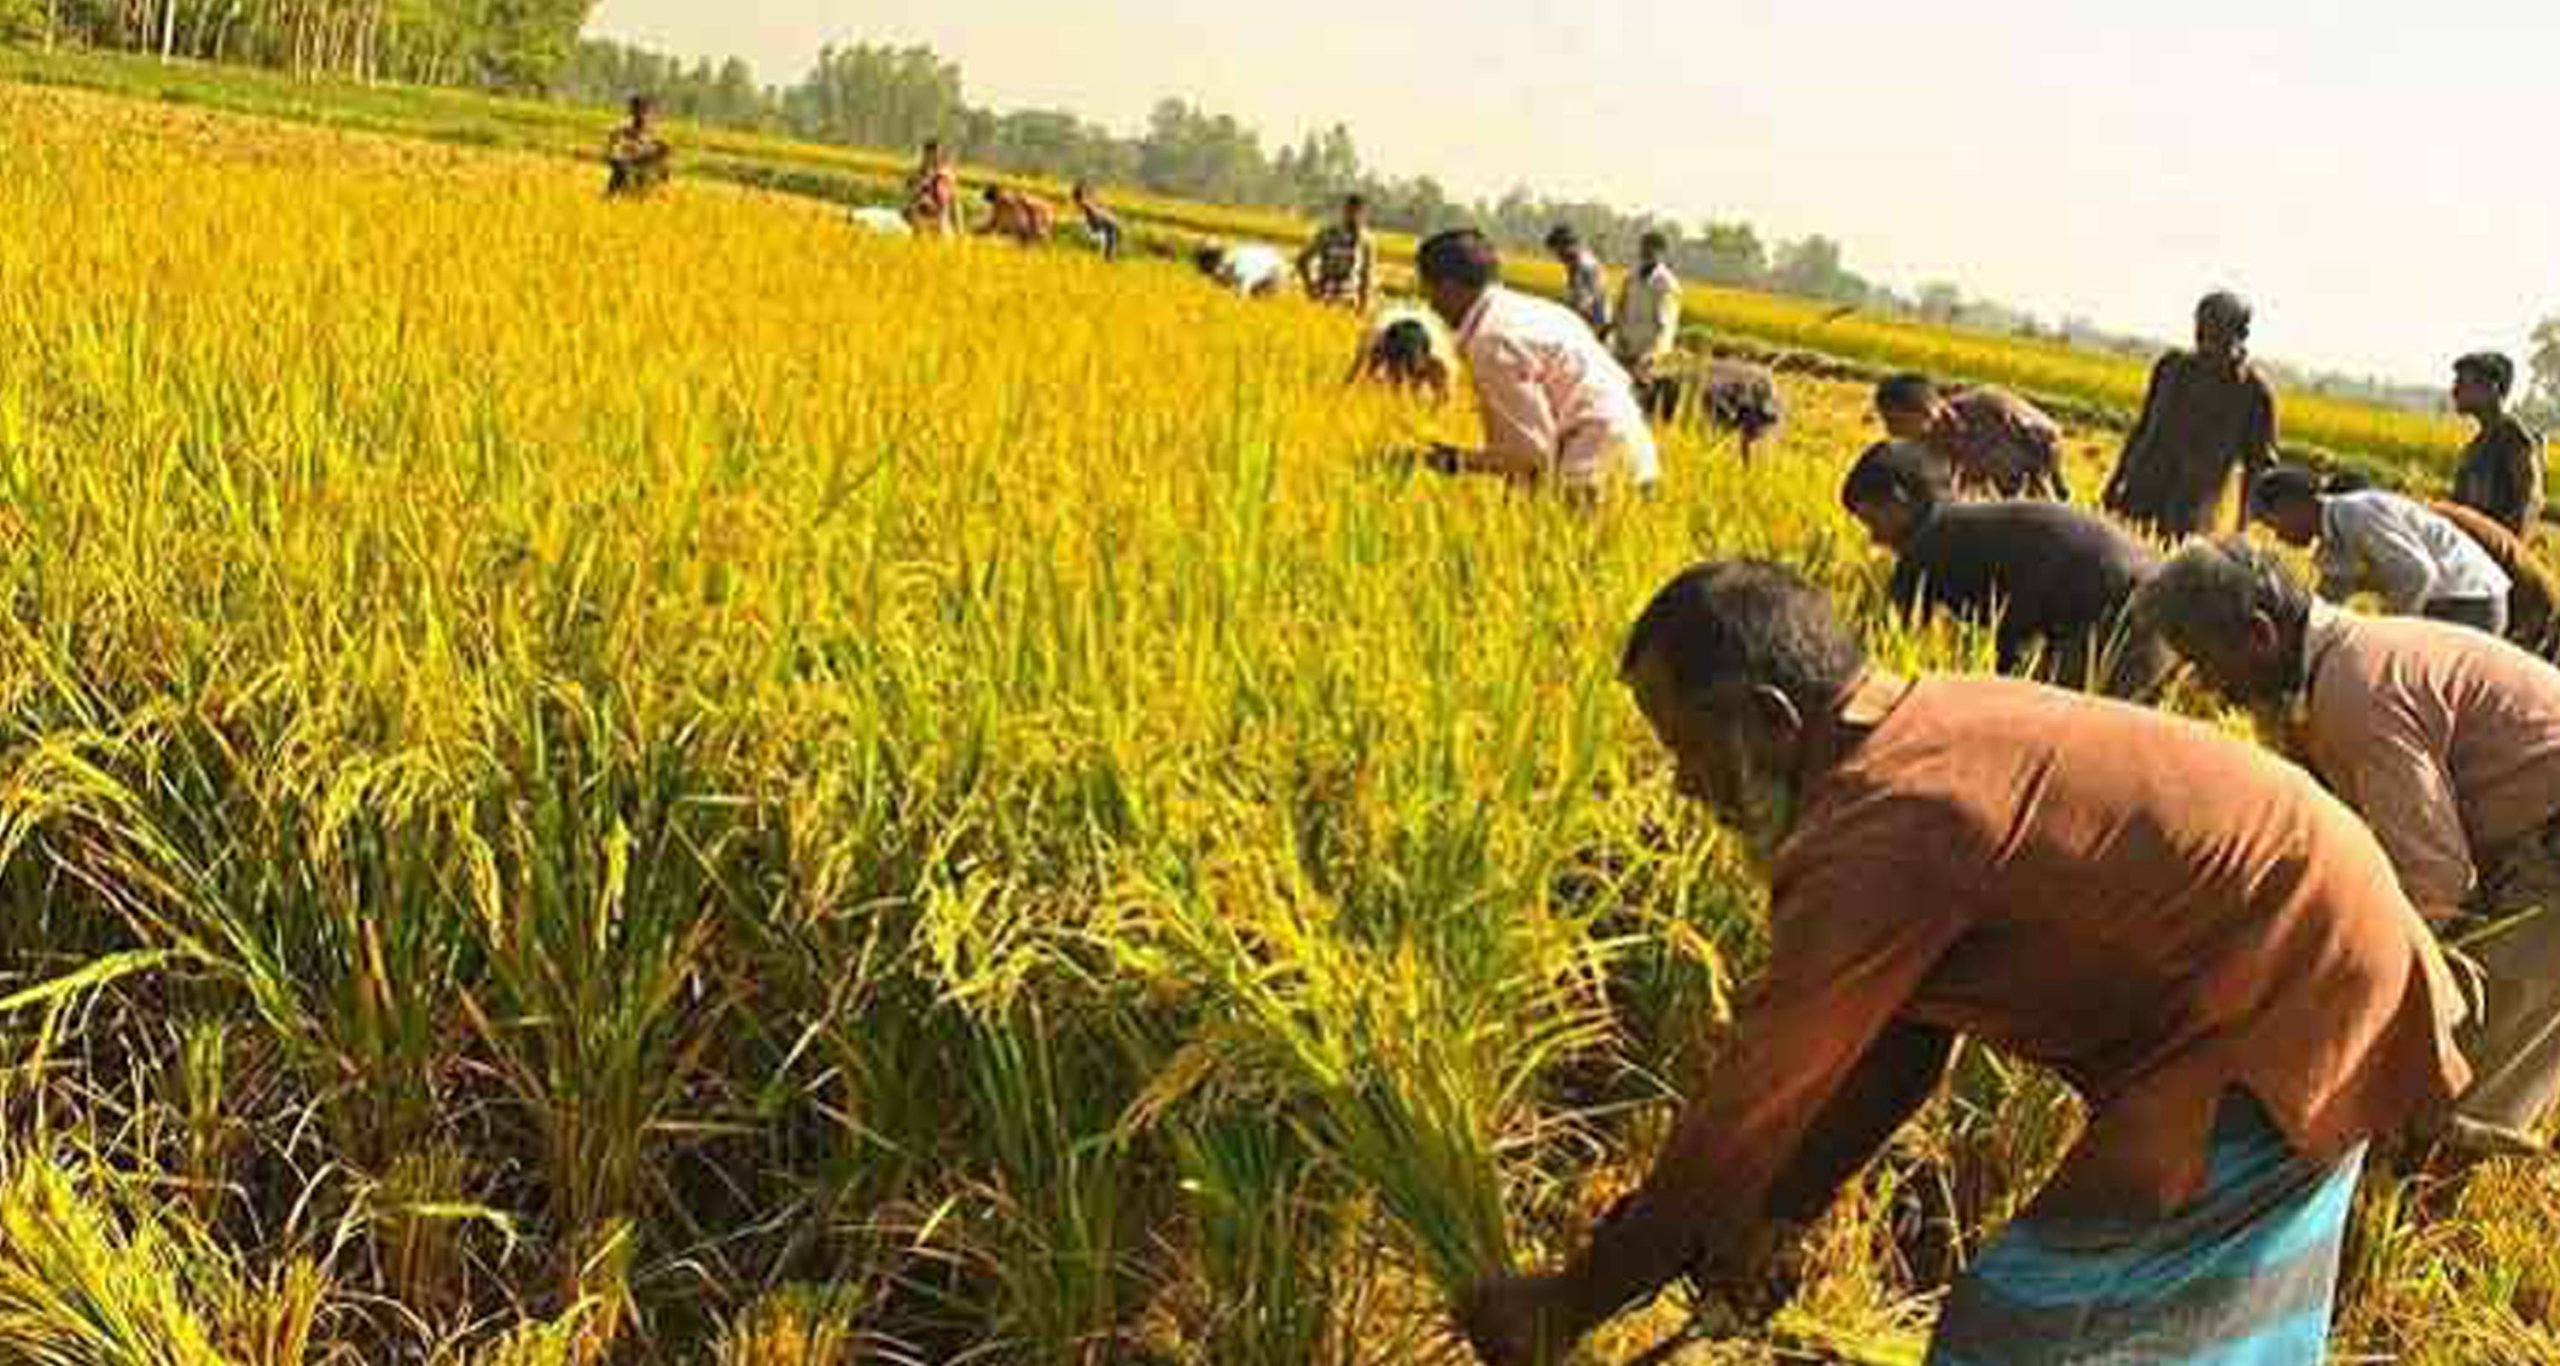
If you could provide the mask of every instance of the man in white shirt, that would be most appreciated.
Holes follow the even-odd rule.
[[[2318,548],[2322,597],[2338,601],[2368,590],[2380,596],[2390,614],[2426,616],[2504,635],[2512,581],[2480,545],[2450,521],[2410,498],[2362,487],[2353,477],[2325,483],[2317,473],[2297,467],[2280,467],[2263,476],[2252,491],[2252,507],[2289,545]]]
[[[1625,372],[1578,316],[1562,306],[1507,289],[1500,282],[1500,253],[1481,231],[1462,229],[1433,236],[1417,252],[1417,269],[1431,307],[1457,334],[1458,348],[1469,367],[1487,437],[1482,451],[1440,447],[1430,454],[1434,465],[1450,473],[1491,473],[1522,482],[1553,481],[1577,496],[1588,496],[1613,483],[1649,487],[1659,479],[1659,460],[1653,437]]]
[[[1613,350],[1630,375],[1645,411],[1655,420],[1667,420],[1676,414],[1679,396],[1677,380],[1661,373],[1661,363],[1675,351],[1682,313],[1681,283],[1668,264],[1669,240],[1664,233],[1655,230],[1642,235],[1638,265],[1623,282],[1612,338]]]
[[[1202,272],[1246,297],[1269,297],[1278,295],[1290,270],[1289,258],[1277,247],[1256,243],[1205,246],[1194,254],[1194,263]]]

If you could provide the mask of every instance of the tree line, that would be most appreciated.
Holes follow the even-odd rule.
[[[176,58],[264,66],[305,75],[480,88],[526,94],[548,90],[576,52],[596,0],[0,0],[0,38],[65,43]]]
[[[1139,187],[1166,197],[1322,215],[1346,193],[1365,193],[1380,226],[1421,234],[1464,223],[1483,227],[1512,251],[1535,251],[1553,226],[1568,223],[1607,258],[1629,260],[1641,235],[1659,230],[1672,240],[1671,262],[1686,278],[1811,298],[1993,332],[2050,336],[2093,348],[2148,355],[2158,344],[2070,319],[2049,327],[2030,315],[1934,281],[1905,296],[1852,270],[1838,241],[1820,234],[1773,243],[1743,221],[1685,222],[1598,202],[1553,199],[1519,187],[1495,199],[1461,202],[1431,175],[1386,175],[1366,164],[1349,129],[1339,124],[1275,148],[1237,118],[1173,98],[1158,102],[1142,132],[1124,136],[1062,109],[991,110],[968,101],[960,66],[928,47],[859,43],[828,48],[795,84],[767,86],[743,60],[686,60],[620,42],[580,37],[597,0],[0,0],[0,39],[36,40],[282,69],[306,75],[480,88],[607,107],[648,92],[675,118],[861,147],[910,147],[938,137],[971,162],[1017,173]],[[2526,404],[2545,421],[2560,421],[2560,318],[2542,327],[2523,361],[2532,383]],[[2430,406],[2434,390],[2330,374],[2285,373],[2289,385],[2408,406]]]

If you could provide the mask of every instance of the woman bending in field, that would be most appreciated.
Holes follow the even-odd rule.
[[[1453,369],[1443,352],[1439,337],[1424,319],[1414,316],[1391,317],[1363,337],[1345,384],[1377,383],[1399,392],[1417,393],[1435,404],[1447,403],[1452,391]]]

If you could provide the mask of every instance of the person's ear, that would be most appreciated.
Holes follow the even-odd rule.
[[[1793,699],[1776,687],[1761,685],[1754,688],[1749,695],[1749,711],[1756,724],[1756,728],[1773,749],[1792,753],[1801,742],[1805,729],[1804,717]]]
[[[2281,650],[2282,632],[2271,616],[2263,611],[2253,612],[2248,623],[2248,640],[2252,655],[2258,658],[2272,658]]]

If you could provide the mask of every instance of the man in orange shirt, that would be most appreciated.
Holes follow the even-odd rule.
[[[2273,556],[2237,540],[2191,546],[2172,559],[2136,598],[2135,617],[2195,664],[2199,674],[2227,700],[2270,716],[2279,738],[2370,824],[2392,859],[2403,892],[2448,941],[2463,946],[2484,976],[2486,1003],[2463,1045],[2481,1080],[2460,1102],[2448,1138],[2456,1148],[2484,1154],[2545,1149],[2542,1129],[2560,1095],[2560,669],[2488,634],[2424,619],[2367,617],[2325,607]]]
[[[2131,1361],[2256,1366],[2319,1360],[2329,1328],[2340,1243],[2366,1143],[2439,1111],[2469,1077],[2448,1033],[2460,997],[2369,831],[2298,769],[2202,726],[2022,682],[1957,678],[1905,681],[1876,671],[1820,593],[1787,570],[1747,561],[1694,567],[1657,595],[1632,632],[1623,673],[1676,764],[1678,787],[1737,835],[1771,879],[1770,961],[1740,1014],[1731,1046],[1638,1191],[1558,1273],[1497,1281],[1461,1296],[1459,1321],[1493,1366],[1557,1364],[1588,1331],[1686,1275],[1712,1296],[1763,1311],[1770,1261],[1936,1089],[1959,1035],[2056,1070],[2089,1101],[2085,1134],[2046,1189],[1959,1283],[1936,1329],[1930,1360],[1943,1366]]]

